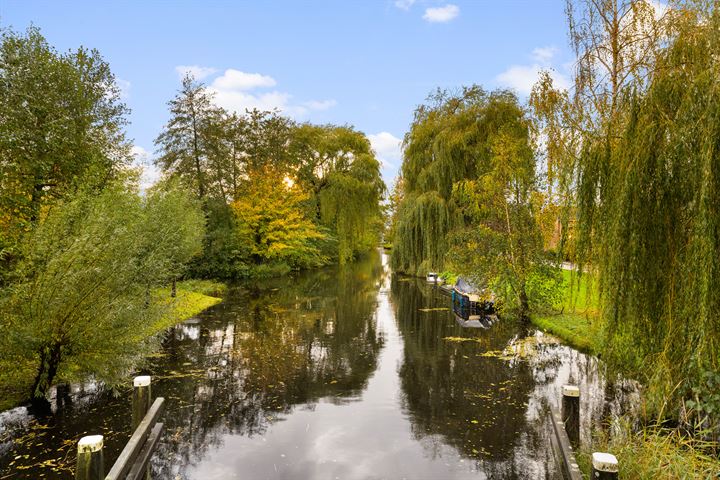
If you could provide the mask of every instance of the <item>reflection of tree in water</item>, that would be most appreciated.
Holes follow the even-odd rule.
[[[169,372],[170,378],[159,383],[153,392],[168,399],[165,420],[167,433],[156,458],[155,467],[162,478],[182,477],[186,467],[199,461],[210,448],[221,444],[225,434],[262,435],[271,423],[300,403],[311,409],[319,398],[329,397],[335,402],[348,402],[361,393],[376,366],[382,340],[375,327],[374,317],[379,277],[382,273],[377,257],[340,269],[329,269],[232,289],[224,303],[206,313],[201,323],[177,326],[166,341],[165,356],[159,357],[151,370],[158,373]]]
[[[488,330],[464,329],[455,324],[449,311],[421,312],[421,308],[449,306],[449,299],[427,294],[428,288],[415,281],[396,277],[392,281],[392,299],[400,331],[404,341],[404,361],[400,371],[404,406],[410,418],[414,435],[435,454],[439,453],[441,444],[452,445],[462,456],[475,459],[478,466],[489,478],[535,478],[522,476],[529,471],[525,464],[531,460],[541,436],[526,420],[527,403],[533,387],[533,378],[527,363],[523,361],[510,362],[491,356],[479,356],[485,352],[503,350],[518,332],[518,326],[508,321],[500,321]],[[474,337],[478,342],[454,342],[443,339],[447,337]]]

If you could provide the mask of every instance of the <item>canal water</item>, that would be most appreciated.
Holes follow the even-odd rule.
[[[455,319],[447,296],[423,281],[391,274],[385,255],[377,254],[344,268],[330,268],[230,289],[224,302],[168,332],[162,351],[151,358],[140,373],[153,375],[153,395],[166,397],[165,433],[152,464],[155,479],[558,479],[545,421],[548,405],[558,405],[562,384],[573,383],[581,387],[582,434],[586,439],[591,425],[628,404],[628,389],[621,384],[605,382],[597,361],[515,321],[501,320],[488,329],[463,328]],[[111,465],[129,436],[130,391],[109,392],[95,384],[73,386],[71,394],[54,401],[55,414],[39,417],[22,407],[0,414],[0,479],[71,478],[76,442],[83,435],[104,434],[107,466]]]

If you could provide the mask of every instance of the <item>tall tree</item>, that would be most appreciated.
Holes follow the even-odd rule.
[[[518,106],[515,122],[506,122],[499,134],[492,140],[490,160],[486,170],[476,179],[459,181],[454,188],[453,197],[464,217],[468,220],[465,227],[454,230],[451,236],[451,256],[448,263],[458,272],[475,279],[477,284],[488,288],[497,294],[502,311],[515,313],[522,318],[527,317],[531,310],[552,306],[558,291],[559,272],[544,260],[541,231],[536,220],[537,213],[533,200],[538,188],[535,170],[535,154],[530,141],[528,120]]]
[[[503,91],[488,93],[479,86],[464,87],[457,95],[443,90],[431,95],[427,104],[417,108],[412,125],[404,140],[404,159],[402,167],[404,186],[404,200],[399,209],[392,260],[394,268],[411,273],[421,273],[431,270],[442,270],[445,265],[449,231],[465,223],[452,197],[453,187],[457,182],[476,179],[489,170],[493,142],[506,123],[516,121],[518,113],[517,101],[511,93]]]
[[[309,191],[316,210],[316,220],[332,232],[337,239],[338,246],[336,254],[342,264],[375,246],[379,240],[381,227],[381,217],[380,202],[385,191],[385,187],[380,174],[380,165],[366,136],[350,127],[343,126],[303,124],[294,129],[290,150],[294,161],[294,169],[298,182]]]
[[[120,100],[120,91],[108,65],[97,51],[82,48],[59,55],[34,26],[21,35],[11,31],[3,31],[0,46],[0,220],[4,227],[0,233],[0,250],[11,247],[23,232],[39,219],[45,206],[72,193],[82,185],[102,186],[130,161],[130,151],[123,130],[128,110]]]
[[[217,160],[221,154],[218,145],[218,125],[222,120],[224,112],[213,104],[212,95],[203,85],[195,82],[192,76],[188,74],[183,79],[181,88],[176,97],[167,103],[170,108],[171,118],[155,141],[161,154],[156,161],[164,171],[180,178],[197,191],[198,198],[202,200],[210,193],[211,189],[218,187],[218,183],[213,183],[214,176],[211,169],[211,159]]]
[[[245,159],[248,169],[256,171],[263,168],[268,167],[282,174],[288,171],[292,161],[289,149],[294,122],[288,118],[281,115],[276,111],[261,111],[254,109],[247,112],[244,118],[243,141],[243,146],[246,158]]]
[[[677,33],[657,57],[647,90],[630,92],[621,103],[628,121],[619,131],[620,137],[609,150],[605,142],[587,142],[581,162],[592,163],[601,159],[606,165],[603,180],[603,195],[579,202],[580,228],[603,233],[592,237],[594,248],[604,253],[594,257],[603,290],[603,312],[607,327],[608,351],[606,357],[611,363],[629,368],[648,385],[648,398],[654,412],[677,411],[681,399],[703,385],[703,372],[717,372],[720,367],[720,325],[716,313],[720,305],[718,259],[720,255],[719,231],[720,180],[718,176],[720,133],[720,91],[717,80],[717,59],[720,19],[716,5],[705,10],[689,5],[675,13]],[[593,185],[597,182],[592,168],[580,169],[580,183]],[[711,394],[706,384],[701,390],[709,399]]]
[[[566,7],[571,44],[577,59],[571,91],[556,88],[547,72],[542,73],[531,94],[529,104],[534,114],[538,136],[545,163],[546,202],[550,209],[557,212],[556,223],[561,226],[561,249],[579,261],[592,261],[592,256],[604,256],[603,252],[592,253],[592,230],[587,228],[576,229],[576,207],[581,203],[586,211],[599,206],[606,194],[606,175],[610,166],[610,150],[619,140],[622,129],[628,120],[626,109],[622,108],[623,96],[633,89],[645,89],[655,66],[654,57],[672,33],[672,11],[661,3],[648,0],[567,0]],[[603,154],[590,159],[583,156],[583,149],[591,142],[603,142],[606,148]],[[583,222],[589,217],[581,216],[578,221]]]

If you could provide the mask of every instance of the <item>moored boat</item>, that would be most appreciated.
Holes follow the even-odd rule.
[[[480,320],[494,315],[495,309],[494,295],[486,289],[480,288],[460,276],[453,287],[451,297],[452,295],[453,310],[457,316],[465,320]]]

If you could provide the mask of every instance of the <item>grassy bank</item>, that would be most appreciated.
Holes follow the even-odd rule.
[[[177,290],[175,299],[170,296],[171,288],[158,289],[155,293],[153,300],[165,304],[168,308],[166,312],[158,321],[154,327],[154,333],[159,333],[168,328],[184,321],[221,302],[221,297],[225,292],[227,287],[225,284],[208,280],[188,280],[177,283]]]
[[[207,280],[178,281],[176,298],[170,298],[170,288],[159,289],[154,292],[152,298],[154,302],[165,304],[167,308],[166,312],[152,327],[150,334],[155,335],[174,325],[180,323],[221,302],[221,296],[226,292],[226,285],[221,283]],[[16,362],[11,365],[0,365],[0,372],[12,372],[12,376],[8,375],[0,380],[0,411],[15,407],[25,400],[30,389],[36,366],[33,360],[29,360],[22,362]]]
[[[596,286],[592,283],[592,277],[588,274],[578,277],[576,273],[566,270],[562,270],[563,282],[562,300],[553,313],[536,313],[530,316],[532,323],[540,329],[559,337],[573,347],[586,352],[596,354],[600,353],[602,333],[602,327],[599,312],[599,303]]]
[[[620,478],[630,480],[681,479],[708,479],[720,472],[720,462],[717,457],[718,445],[705,442],[676,429],[666,429],[649,426],[634,432],[628,420],[621,418],[614,428],[616,432],[610,439],[602,429],[594,431],[591,446],[585,446],[578,453],[578,461],[583,472],[590,474],[591,456],[593,451],[612,452],[621,463]],[[532,323],[539,328],[555,335],[577,349],[596,355],[602,354],[602,323],[596,286],[592,284],[592,276],[584,275],[579,278],[572,272],[563,270],[563,296],[556,313],[534,314],[531,318]]]
[[[658,427],[647,427],[635,433],[628,424],[616,426],[618,431],[610,439],[604,432],[596,431],[593,436],[593,443],[591,447],[585,446],[578,451],[577,459],[582,471],[590,475],[592,451],[610,452],[618,458],[621,480],[700,480],[716,478],[720,469],[720,461],[717,456],[718,452],[718,445],[695,438],[677,429],[665,429]]]

